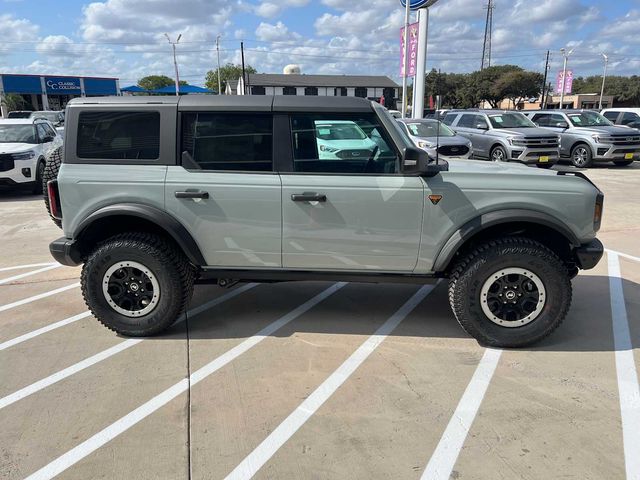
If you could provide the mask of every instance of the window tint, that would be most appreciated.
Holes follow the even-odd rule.
[[[611,111],[607,112],[606,111],[603,115],[610,121],[615,123],[619,115],[619,112]]]
[[[398,157],[386,135],[385,130],[379,126],[377,117],[373,114],[351,115],[295,115],[291,117],[294,157],[294,171],[299,172],[355,174],[370,173],[397,173]]]
[[[458,127],[469,128],[475,128],[474,121],[476,117],[476,115],[470,114],[466,114],[462,115],[457,125]]]
[[[77,150],[77,157],[82,158],[109,159],[132,159],[151,160],[159,158],[160,128],[160,114],[156,112],[111,112],[80,112],[78,131]]]
[[[316,87],[306,87],[305,90],[305,96],[317,96],[318,94],[318,88]]]
[[[283,95],[297,95],[297,91],[296,87],[284,87],[283,90]]]
[[[249,171],[272,171],[272,156],[273,132],[271,115],[250,114],[189,113],[182,115],[182,151],[187,153],[191,165],[186,165],[183,157],[183,166],[189,168],[193,166],[204,170]]]
[[[451,114],[447,114],[444,118],[443,123],[450,126],[453,124],[458,114],[452,113]]]
[[[620,123],[623,125],[627,125],[631,123],[635,122],[639,120],[639,116],[635,113],[631,112],[625,112],[623,115]]]
[[[40,142],[43,142],[44,138],[49,134],[45,128],[45,124],[39,123],[41,124],[36,124],[36,127],[38,135]]]
[[[55,130],[48,124],[44,124],[45,132],[46,130],[47,135],[54,137],[58,135],[57,134]]]
[[[561,128],[566,126],[566,122],[563,116],[559,114],[537,114],[533,117],[532,121],[536,123],[542,127],[552,127]]]

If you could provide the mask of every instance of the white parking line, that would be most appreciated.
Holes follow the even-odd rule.
[[[20,306],[60,293],[80,286],[80,283],[75,283],[51,291],[40,294],[24,299],[8,304],[0,306],[0,312],[4,311]]]
[[[0,285],[14,281],[34,275],[58,268],[62,266],[61,264],[55,264],[53,265],[49,265],[45,267],[41,268],[37,270],[17,275],[0,280]]]
[[[11,394],[0,399],[0,409],[4,408],[16,402],[41,390],[92,366],[113,356],[143,341],[145,339],[129,339],[118,344],[90,357],[29,385]],[[242,293],[256,286],[258,284],[247,284],[192,310],[188,311],[187,315],[194,316],[223,302],[237,296]],[[176,323],[184,322],[184,315]],[[89,311],[85,315],[90,315]]]
[[[498,364],[502,350],[487,349],[484,354],[455,411],[426,467],[421,480],[448,480],[452,472],[460,452]]]
[[[333,285],[287,314],[267,326],[252,336],[226,352],[195,372],[187,379],[182,380],[107,427],[29,476],[28,480],[50,479],[58,475],[99,448],[118,436],[186,391],[191,387],[231,362],[272,334],[312,308],[346,285],[345,283],[338,283]]]
[[[278,451],[280,447],[294,435],[298,430],[333,394],[354,372],[399,324],[408,315],[416,308],[433,289],[431,284],[423,287],[415,294],[372,335],[335,371],[304,401],[255,449],[227,476],[225,480],[248,479],[252,478],[269,459]]]
[[[1,272],[24,269],[31,268],[35,268],[49,266],[57,264],[54,262],[49,262],[47,263],[42,263],[23,265],[7,267],[0,268],[0,272]]]
[[[25,334],[19,336],[7,341],[0,343],[0,351],[16,345],[58,328],[68,325],[77,321],[91,316],[91,312],[87,311],[85,312],[59,321]]]
[[[640,257],[637,257],[627,254],[612,250],[608,249],[605,251],[609,254],[613,254],[636,262],[640,262]]]
[[[622,424],[624,453],[626,470],[626,478],[635,480],[640,479],[640,456],[637,451],[640,444],[640,391],[629,327],[619,260],[617,253],[608,252],[608,267],[611,309],[613,325],[616,369],[617,375]]]

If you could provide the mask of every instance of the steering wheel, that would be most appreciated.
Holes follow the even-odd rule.
[[[376,165],[375,158],[379,150],[379,146],[377,145],[376,145],[373,150],[366,164],[364,171],[366,173],[375,173],[375,167]]]

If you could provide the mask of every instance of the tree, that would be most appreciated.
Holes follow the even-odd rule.
[[[522,102],[527,99],[540,96],[543,79],[542,74],[536,72],[518,71],[513,71],[504,74],[497,82],[496,89],[505,95],[503,98],[507,98],[511,100],[514,110]]]
[[[175,85],[175,80],[167,76],[163,75],[149,75],[151,76],[146,76],[138,80],[138,85],[146,90],[154,90],[166,87]],[[181,85],[187,85],[187,82],[182,80],[178,83]]]
[[[504,81],[504,77],[508,74],[515,72],[524,72],[522,68],[512,65],[502,65],[489,67],[477,73],[477,86],[480,99],[489,103],[492,108],[499,108],[499,104],[507,97],[509,82]]]
[[[7,112],[22,110],[27,106],[27,103],[21,95],[15,94],[6,94],[2,96],[2,103],[6,108]]]
[[[221,86],[223,93],[226,88],[227,83],[229,83],[233,86],[242,76],[242,66],[231,63],[228,63],[220,68]],[[207,89],[217,91],[218,89],[218,72],[216,68],[208,71],[205,78],[205,85]],[[257,73],[256,69],[249,65],[245,65],[245,70],[246,74],[253,74]]]

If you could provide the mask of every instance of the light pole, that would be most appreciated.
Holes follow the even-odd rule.
[[[410,10],[411,6],[409,0],[405,0],[404,38],[403,58],[403,69],[402,98],[402,110],[401,115],[403,119],[406,118],[406,112],[408,104],[408,90],[407,86],[408,80],[408,51],[409,29]]]
[[[565,48],[561,48],[560,50],[563,55],[564,59],[563,73],[562,80],[561,96],[560,105],[560,109],[564,109],[564,100],[566,85],[567,66],[569,57],[573,54],[574,49],[571,49],[568,53]]]
[[[218,35],[216,38],[217,61],[218,69],[217,73],[218,81],[218,95],[222,94],[221,88],[220,67],[220,60],[219,41],[222,35]]]
[[[600,96],[599,105],[599,110],[602,110],[602,105],[604,93],[606,77],[607,76],[608,60],[608,56],[604,53],[600,54],[603,56],[604,60],[604,71],[602,83],[602,87]]]
[[[412,114],[413,118],[423,118],[424,106],[424,98],[425,94],[427,53],[429,14],[429,8],[435,4],[438,0],[431,0],[426,2],[424,7],[418,10],[419,25],[417,61],[416,70],[416,75],[414,83],[413,107]]]
[[[175,42],[171,42],[169,35],[166,33],[164,34],[168,41],[172,46],[173,52],[173,58],[175,70],[175,74],[176,78],[175,77],[176,96],[179,96],[179,77],[178,66],[176,56],[176,46],[179,42],[181,37],[181,34],[179,34]]]

